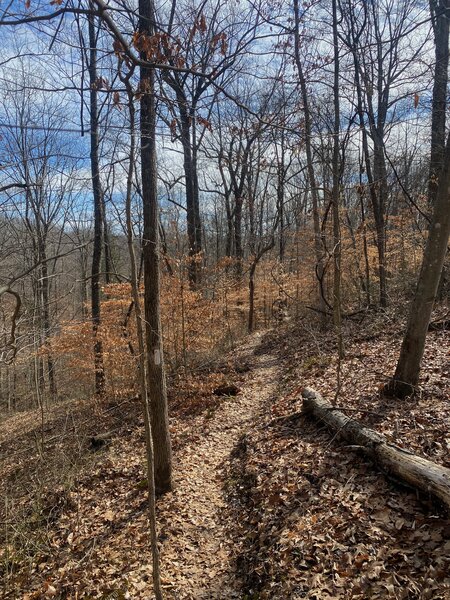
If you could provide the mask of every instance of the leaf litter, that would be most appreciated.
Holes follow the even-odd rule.
[[[300,387],[313,386],[331,400],[336,392],[336,366],[333,335],[307,331],[301,323],[269,334],[256,334],[216,372],[186,380],[173,388],[171,428],[174,444],[175,490],[157,501],[164,592],[168,598],[179,599],[348,599],[384,598],[440,600],[450,599],[450,522],[430,499],[424,498],[386,478],[353,449],[335,441],[327,429],[301,416]],[[144,433],[138,405],[129,404],[110,447],[96,454],[71,486],[53,489],[49,480],[44,485],[48,505],[44,533],[40,521],[31,535],[35,548],[24,557],[12,556],[13,548],[2,547],[2,564],[9,570],[7,598],[151,598],[151,560],[148,543],[146,485],[143,455]],[[341,387],[337,403],[396,443],[445,465],[449,465],[448,340],[445,332],[430,333],[418,398],[400,402],[383,399],[378,390],[392,369],[399,349],[399,332],[395,327],[370,335],[347,331],[352,340],[341,368]],[[227,373],[243,392],[234,397],[214,397],[213,390],[228,381]],[[32,417],[22,421],[23,435],[30,435]],[[11,423],[5,441],[15,432]]]

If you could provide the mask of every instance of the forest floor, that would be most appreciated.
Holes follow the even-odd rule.
[[[387,478],[354,450],[335,440],[321,425],[301,416],[300,388],[312,386],[332,401],[336,394],[335,340],[332,333],[321,334],[304,319],[269,332],[255,334],[217,365],[171,386],[171,427],[174,449],[174,491],[157,500],[163,583],[167,599],[259,600],[380,598],[430,600],[450,600],[450,521],[436,504]],[[63,598],[142,599],[151,597],[151,561],[148,538],[143,425],[138,403],[134,400],[101,405],[86,401],[59,406],[41,428],[38,411],[14,416],[3,423],[0,441],[0,476],[7,484],[3,499],[0,560],[3,598]],[[342,365],[337,404],[399,445],[450,467],[450,372],[448,331],[430,331],[418,397],[401,402],[381,397],[380,387],[395,364],[401,338],[401,324],[383,315],[363,325],[346,325],[347,353]],[[90,436],[101,431],[114,431],[111,443],[95,453],[88,449]],[[212,391],[223,382],[236,384],[242,391],[235,397],[216,397]]]

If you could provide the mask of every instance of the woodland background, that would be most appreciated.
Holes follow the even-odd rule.
[[[435,271],[436,292],[430,289],[424,337],[435,296],[439,302],[433,319],[444,332],[448,325],[448,253],[421,266],[432,228],[448,229],[448,116],[449,0],[338,0],[319,2],[182,0],[165,3],[92,0],[88,2],[1,1],[0,122],[0,415],[8,429],[32,416],[39,421],[32,444],[41,461],[50,447],[48,423],[73,401],[89,402],[100,423],[109,409],[133,398],[162,398],[152,421],[154,449],[147,438],[147,455],[156,457],[156,492],[169,488],[170,449],[165,376],[173,411],[197,412],[205,395],[224,380],[216,365],[249,333],[276,326],[294,339],[300,322],[311,338],[331,345],[337,370],[335,401],[342,391],[341,370],[355,342],[356,331],[397,327],[397,338],[404,332],[406,315],[424,271]],[[325,370],[318,353],[312,351],[303,368]],[[5,494],[5,506],[15,503],[13,485]],[[409,392],[419,389],[416,381],[407,381]],[[390,380],[391,371],[377,382],[381,387]]]

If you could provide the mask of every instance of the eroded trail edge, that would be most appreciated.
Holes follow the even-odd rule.
[[[239,359],[247,362],[250,368],[242,385],[242,393],[235,397],[226,399],[209,420],[207,432],[203,434],[196,445],[187,445],[176,455],[175,472],[175,490],[165,496],[161,508],[162,535],[161,564],[167,595],[177,599],[222,599],[240,598],[242,594],[242,583],[236,573],[235,562],[235,542],[227,536],[228,527],[225,495],[224,488],[226,484],[226,462],[241,438],[251,427],[256,417],[265,407],[275,391],[278,370],[276,360],[271,354],[259,352],[262,334],[252,336],[246,345],[239,349]],[[200,418],[197,426],[202,427]]]

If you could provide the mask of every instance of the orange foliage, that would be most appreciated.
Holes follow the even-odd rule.
[[[246,273],[251,260],[249,256],[242,281],[235,280],[233,259],[224,258],[213,268],[203,270],[203,287],[197,290],[190,289],[187,276],[187,258],[170,259],[174,275],[163,274],[161,285],[161,306],[164,349],[168,372],[181,372],[208,362],[233,345],[247,330],[248,308],[248,283]],[[286,240],[285,261],[281,264],[273,254],[265,256],[257,268],[255,299],[255,323],[258,328],[269,326],[278,320],[275,307],[281,299],[287,305],[291,316],[296,316],[305,304],[315,304],[317,292],[312,229],[303,229]],[[102,322],[99,332],[103,345],[108,394],[127,395],[136,393],[137,372],[135,316],[132,308],[130,284],[125,283],[105,285],[102,290]],[[343,301],[348,309],[362,301],[361,282],[366,273],[363,252],[363,236],[366,235],[372,300],[376,300],[378,259],[372,222],[369,220],[351,234],[348,227],[342,227],[342,261]],[[62,323],[60,333],[51,340],[50,346],[52,354],[65,364],[69,380],[75,385],[93,385],[93,342],[91,322]],[[420,263],[422,242],[406,213],[389,219],[387,256],[388,266],[398,275],[404,273],[410,276]],[[332,273],[332,262],[325,253],[326,272],[325,286],[330,284]]]

